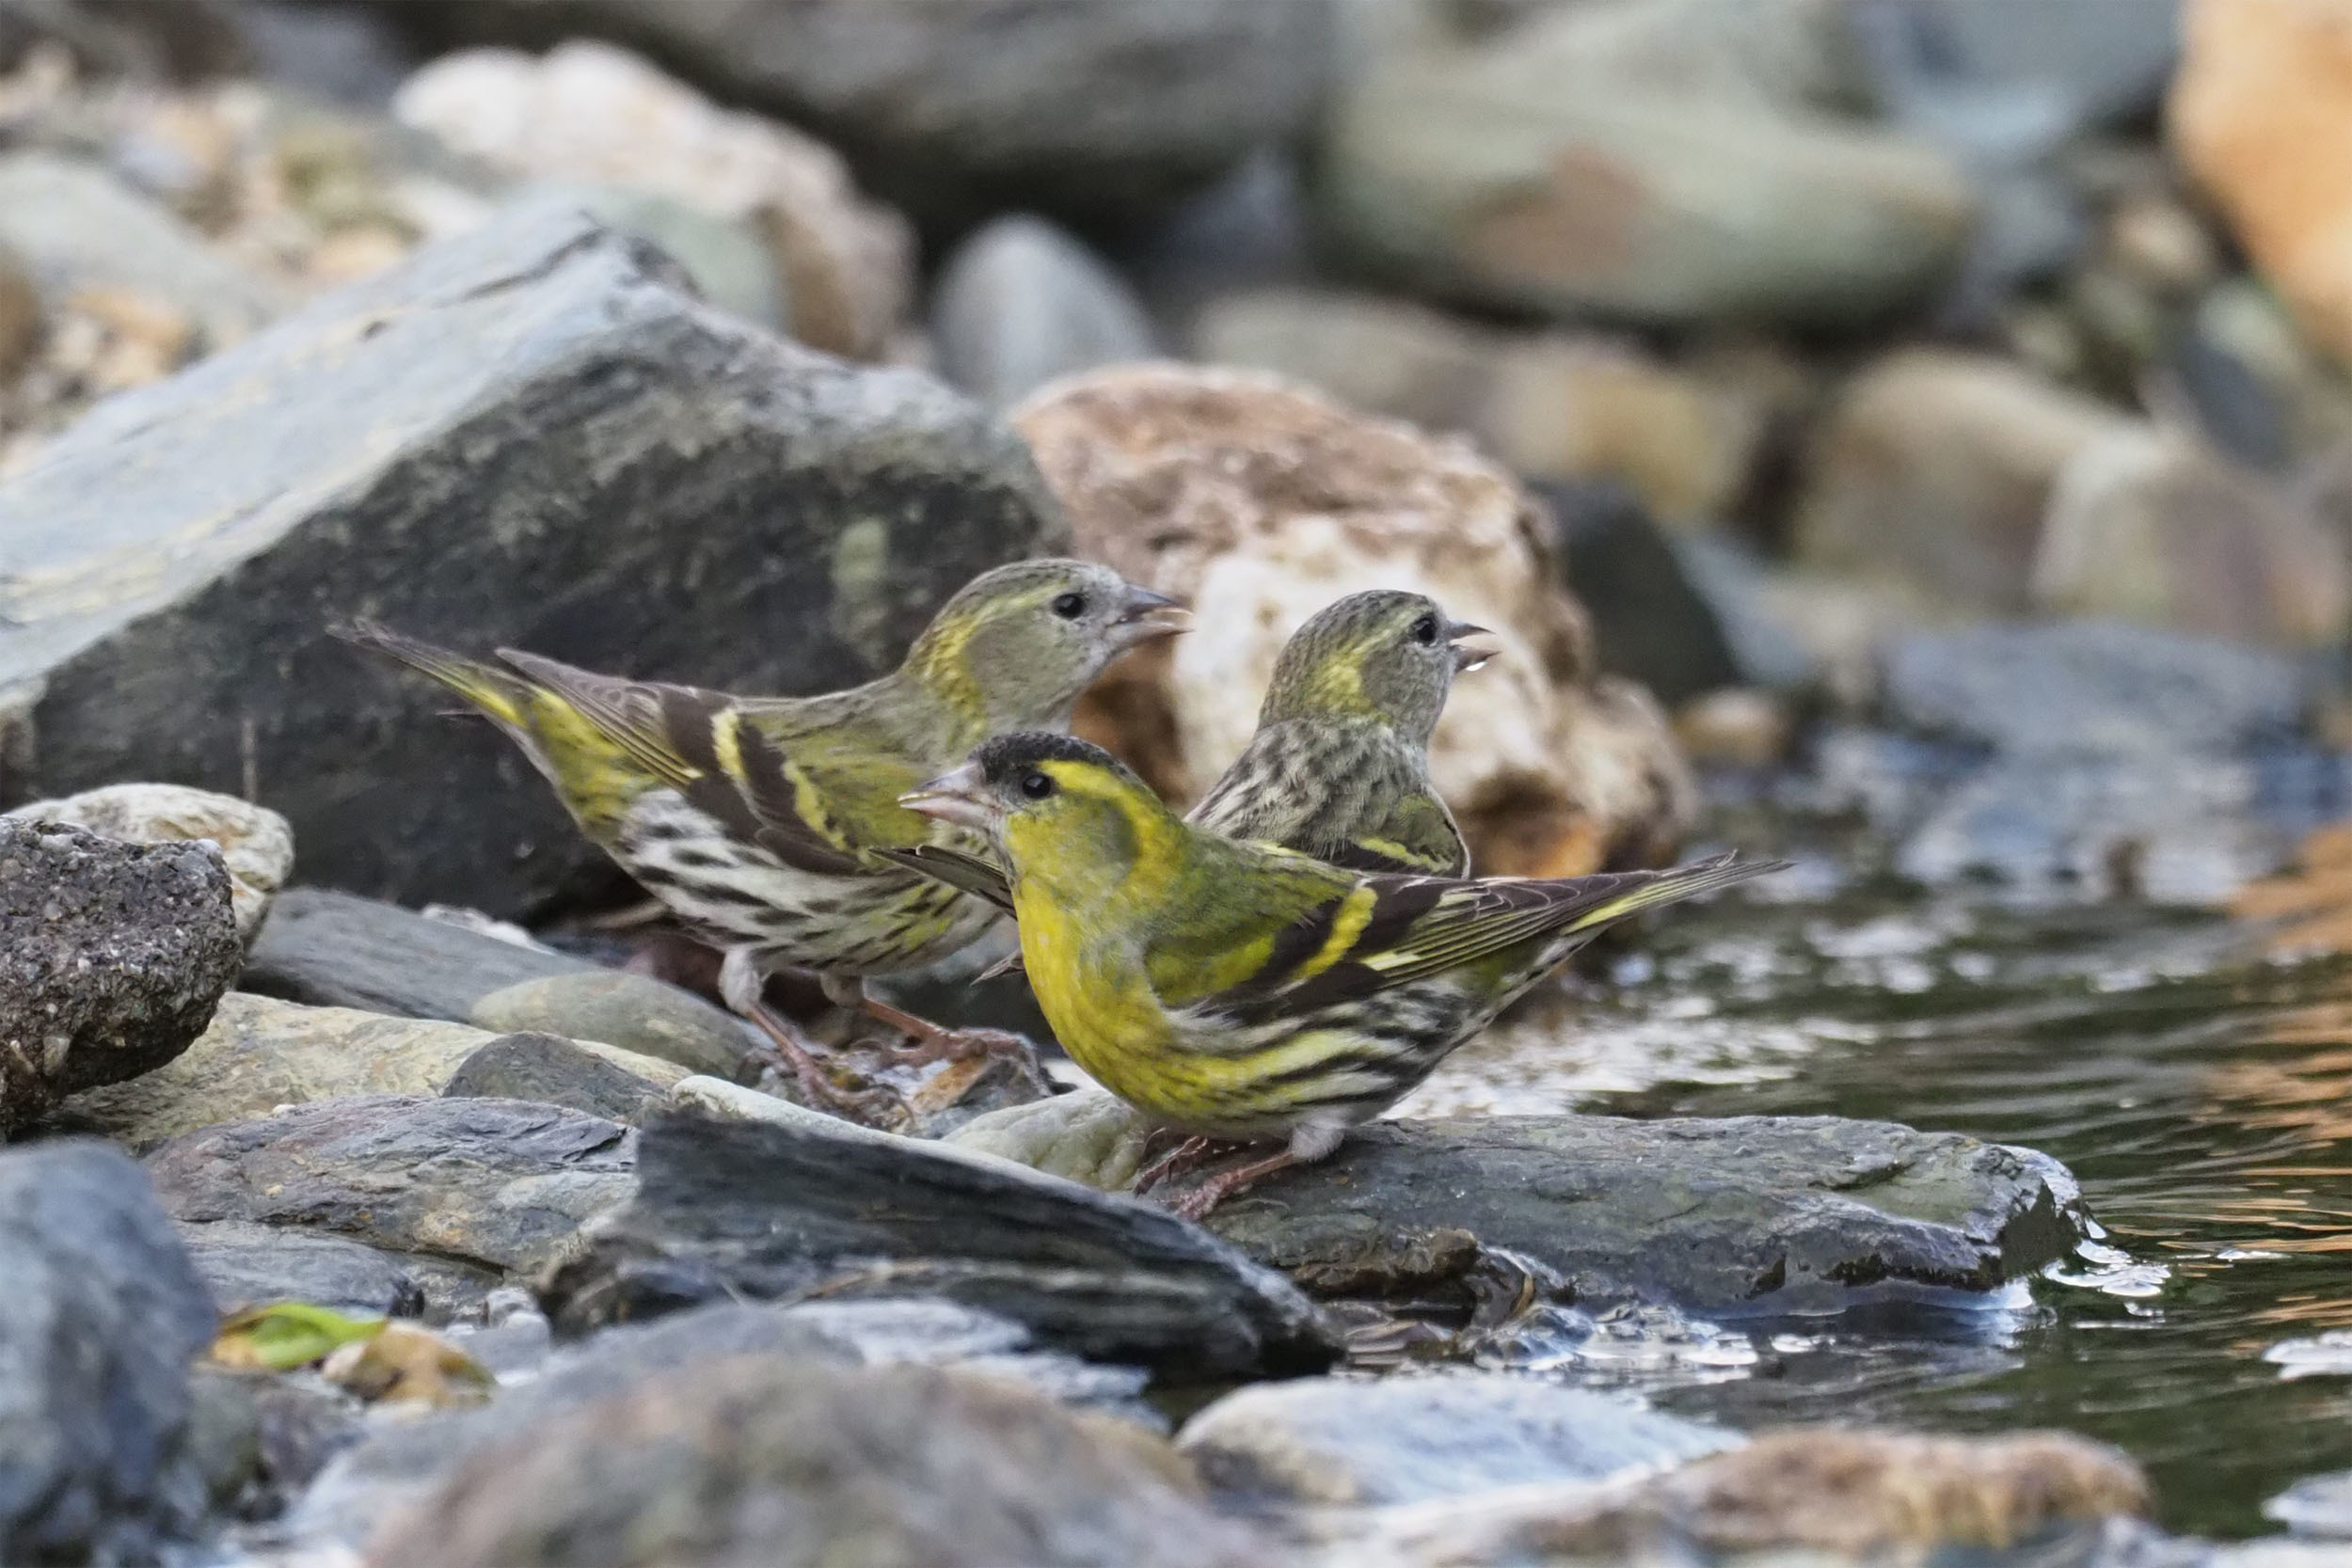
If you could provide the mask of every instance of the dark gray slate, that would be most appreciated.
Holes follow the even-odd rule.
[[[993,220],[964,240],[946,261],[933,293],[930,325],[935,363],[944,377],[992,407],[1008,408],[1051,380],[1107,364],[1153,358],[1157,352],[1152,326],[1134,293],[1102,258],[1057,226],[1027,214],[1009,214]]]
[[[215,1327],[215,1307],[140,1168],[122,1153],[92,1141],[62,1140],[0,1155],[0,1561],[21,1563],[142,1558],[157,1541],[183,1533],[205,1506],[206,1476],[194,1446],[188,1364],[207,1347]]]
[[[392,1251],[421,1253],[478,1268],[530,1275],[568,1252],[582,1223],[626,1201],[632,1186],[633,1133],[613,1122],[555,1107],[513,1101],[383,1096],[320,1101],[264,1118],[186,1133],[151,1153],[146,1164],[171,1215],[189,1224],[241,1220],[343,1236]]]
[[[552,43],[576,35],[604,35],[642,50],[726,100],[764,109],[817,135],[850,157],[861,183],[939,233],[1002,211],[1033,208],[1087,224],[1147,216],[1214,178],[1255,148],[1290,141],[1310,126],[1334,62],[1334,6],[1327,0],[1184,0],[1181,5],[1125,0],[909,0],[851,6],[803,0],[756,5],[677,5],[669,0],[402,0],[389,13],[439,41]]]
[[[618,1122],[634,1122],[640,1116],[668,1101],[663,1089],[563,1037],[537,1033],[516,1033],[495,1037],[469,1055],[442,1089],[443,1098],[483,1098],[522,1101],[563,1107]]]
[[[1330,1161],[1281,1174],[1227,1202],[1209,1221],[1217,1232],[1323,1296],[1421,1297],[1465,1277],[1482,1249],[1505,1249],[1557,1274],[1578,1301],[1654,1301],[1700,1309],[1810,1310],[1845,1305],[1860,1288],[1883,1286],[1989,1290],[2064,1256],[2078,1241],[2073,1177],[2048,1156],[1952,1134],[1827,1117],[1645,1120],[1570,1116],[1483,1117],[1374,1124],[1358,1132]]]
[[[611,873],[513,747],[482,723],[445,720],[452,700],[429,682],[326,637],[327,623],[358,614],[473,652],[509,643],[593,668],[753,691],[801,692],[838,688],[886,670],[944,598],[980,568],[1066,542],[1066,527],[1016,436],[961,396],[918,372],[852,366],[795,347],[697,301],[666,258],[559,203],[531,203],[321,299],[245,343],[164,382],[106,401],[0,492],[0,803],[135,777],[252,794],[292,821],[309,879],[415,903],[440,899],[514,914]]]
[[[1533,487],[1554,515],[1561,575],[1591,616],[1597,652],[1602,669],[1640,680],[1669,708],[1703,693],[1740,683],[1742,674],[1713,609],[1690,578],[1673,546],[1633,490],[1613,481],[1536,483]]]
[[[966,1366],[1014,1379],[1063,1399],[1118,1404],[1136,1390],[1136,1379],[1121,1369],[1092,1368],[1029,1348],[1026,1331],[1006,1320],[946,1303],[884,1300],[797,1306],[716,1302],[669,1315],[652,1323],[623,1324],[558,1353],[534,1379],[502,1390],[491,1405],[375,1429],[303,1502],[294,1523],[296,1535],[364,1543],[387,1516],[445,1479],[473,1455],[511,1438],[543,1431],[551,1421],[648,1383],[669,1380],[709,1363],[741,1366],[747,1358],[841,1367],[909,1364]]]
[[[227,871],[218,850],[207,843],[134,844],[61,824],[0,819],[0,1135],[30,1121],[69,1093],[137,1076],[174,1058],[206,1028],[219,997],[235,979],[240,955]]]
[[[599,1229],[591,1253],[559,1272],[547,1295],[557,1324],[574,1329],[721,1296],[926,1295],[964,1303],[1025,1323],[1042,1343],[1091,1358],[1141,1364],[1175,1379],[1319,1370],[1335,1353],[1330,1328],[1296,1289],[1201,1229],[1152,1206],[920,1142],[767,1123],[717,1122],[676,1115],[648,1122],[641,1136],[638,1197]]]
[[[223,1310],[284,1302],[303,1302],[359,1315],[419,1316],[425,1308],[424,1286],[396,1255],[345,1238],[304,1229],[233,1220],[181,1225],[179,1234],[193,1262]]]
[[[480,998],[523,981],[599,970],[584,959],[508,942],[452,922],[431,919],[393,904],[322,889],[299,888],[278,894],[248,956],[238,989],[283,1000],[407,1017],[466,1022]]]

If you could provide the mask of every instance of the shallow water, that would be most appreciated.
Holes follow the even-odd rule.
[[[2148,1465],[2169,1528],[2227,1537],[2273,1529],[2261,1506],[2300,1476],[2352,1466],[2352,1344],[2265,1351],[2352,1325],[2352,959],[2275,962],[2227,922],[2130,907],[2019,909],[1851,882],[1823,856],[1775,881],[1771,903],[1726,904],[1667,922],[1603,981],[1577,983],[1460,1053],[1401,1111],[1581,1109],[1630,1116],[1820,1114],[1891,1119],[2042,1148],[2072,1166],[2106,1237],[2080,1257],[1990,1304],[1888,1302],[1834,1319],[1686,1325],[1641,1313],[1597,1323],[1571,1311],[1486,1358],[1645,1391],[1663,1406],[1747,1425],[1780,1419],[1887,1420],[1958,1432],[2058,1425],[2118,1443]]]

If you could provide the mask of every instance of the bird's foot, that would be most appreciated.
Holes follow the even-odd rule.
[[[797,1084],[808,1106],[866,1126],[889,1129],[905,1123],[910,1114],[901,1097],[885,1086],[849,1090],[836,1084],[818,1059],[813,1045],[794,1023],[763,1004],[755,1004],[746,1014],[771,1039],[768,1048],[755,1048],[754,1055]]]
[[[1204,1134],[1186,1135],[1166,1128],[1158,1128],[1148,1135],[1143,1151],[1145,1160],[1130,1189],[1137,1195],[1147,1194],[1182,1175],[1200,1168],[1228,1146]]]
[[[1184,1219],[1200,1222],[1228,1198],[1254,1184],[1264,1177],[1301,1163],[1300,1158],[1287,1148],[1279,1152],[1221,1170],[1203,1181],[1164,1201],[1163,1206]]]
[[[1054,1092],[1033,1043],[1019,1034],[988,1028],[946,1029],[860,991],[856,1005],[873,1019],[907,1037],[910,1042],[892,1051],[896,1061],[915,1067],[942,1061],[965,1061],[983,1057],[1000,1059],[1010,1063],[1018,1074],[1042,1094]]]

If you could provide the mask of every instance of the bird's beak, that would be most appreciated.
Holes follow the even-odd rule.
[[[899,806],[914,813],[984,832],[993,829],[1003,814],[977,763],[969,762],[898,798]]]
[[[1486,628],[1467,623],[1454,622],[1449,624],[1446,641],[1453,648],[1457,674],[1476,670],[1494,657],[1498,650],[1492,645],[1464,646],[1465,639],[1492,638],[1496,635]]]
[[[1122,648],[1187,631],[1193,623],[1190,612],[1170,597],[1131,584],[1126,587],[1124,603],[1114,624],[1117,637]]]

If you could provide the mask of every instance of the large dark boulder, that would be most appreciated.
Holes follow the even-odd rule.
[[[864,187],[906,209],[936,234],[1009,209],[1035,208],[1085,223],[1144,218],[1223,172],[1254,148],[1286,141],[1309,128],[1334,62],[1334,7],[1327,0],[883,0],[849,4],[828,0],[400,0],[387,14],[438,42],[490,41],[547,45],[580,35],[604,36],[645,52],[721,98],[777,115],[822,137],[850,158]]]
[[[281,811],[293,824],[308,879],[415,903],[439,898],[511,914],[609,872],[514,748],[484,724],[445,721],[447,692],[326,637],[328,623],[361,613],[471,652],[515,644],[585,666],[753,691],[803,692],[849,685],[890,667],[941,600],[980,568],[1064,543],[1065,529],[1018,438],[975,405],[921,373],[851,366],[797,347],[701,304],[667,258],[559,202],[533,202],[329,296],[172,379],[108,401],[0,491],[9,577],[0,579],[0,803],[138,776],[244,794]]]
[[[0,1561],[15,1563],[144,1560],[159,1541],[185,1533],[207,1502],[203,1467],[196,1452],[189,1367],[215,1331],[215,1307],[142,1172],[129,1158],[94,1141],[64,1140],[0,1154]]]
[[[134,844],[51,822],[0,819],[0,1135],[33,1119],[68,1093],[136,1076],[173,1059],[203,1032],[220,997],[236,978],[241,958],[228,873],[218,849],[206,843]]]

